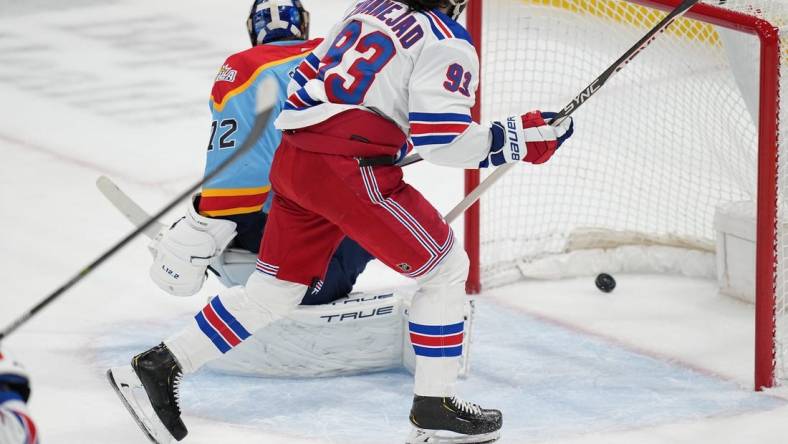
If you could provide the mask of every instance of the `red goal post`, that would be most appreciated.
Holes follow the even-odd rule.
[[[708,3],[699,3],[688,12],[683,20],[690,19],[735,31],[756,36],[760,47],[759,85],[757,131],[757,182],[757,224],[756,243],[755,376],[754,383],[756,390],[775,386],[784,375],[778,375],[779,356],[777,330],[778,273],[784,266],[778,263],[778,243],[781,247],[778,230],[778,156],[779,138],[778,127],[780,111],[779,95],[781,59],[780,36],[777,26],[765,18],[757,6],[748,5],[737,10],[726,5],[719,6]],[[529,4],[539,8],[554,8],[578,12],[578,21],[588,16],[582,6],[592,0],[470,0],[467,13],[467,25],[479,52],[482,68],[481,81],[473,116],[477,121],[481,119],[483,108],[495,107],[486,100],[485,92],[490,84],[484,80],[492,62],[485,49],[488,45],[484,21],[489,9],[499,7],[506,1]],[[480,292],[485,279],[484,248],[500,248],[495,232],[485,238],[482,233],[485,222],[482,212],[489,201],[485,196],[465,214],[465,245],[471,260],[471,267],[466,291],[471,294]],[[593,3],[621,4],[630,3],[657,10],[669,11],[679,4],[681,0],[594,0]],[[465,189],[467,193],[479,184],[480,170],[467,170],[465,176]],[[575,89],[565,91],[565,97],[571,97],[599,72],[588,72],[584,80],[579,78]],[[589,130],[583,123],[583,113],[576,116],[578,124],[577,133]],[[527,103],[522,103],[523,111],[544,105],[540,103]],[[596,95],[586,106],[588,114],[592,112],[597,99]],[[554,160],[541,168],[551,168],[551,162],[562,163],[560,151]],[[639,58],[623,71],[638,69]],[[582,150],[570,142],[562,150]],[[536,59],[532,63],[556,63],[555,59],[545,62]],[[519,22],[530,26],[526,16]],[[690,114],[685,118],[692,122],[696,117]],[[653,125],[664,125],[660,120],[654,120]],[[521,222],[528,225],[529,221],[524,215]],[[563,33],[565,29],[556,29],[555,33]],[[610,81],[612,88],[617,78]],[[598,96],[607,94],[601,90]],[[643,27],[641,35],[648,29]],[[499,116],[489,115],[486,119]],[[661,147],[668,150],[673,147]]]

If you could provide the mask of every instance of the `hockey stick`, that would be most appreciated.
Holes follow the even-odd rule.
[[[669,13],[642,38],[626,52],[560,111],[550,123],[551,125],[560,123],[567,118],[592,96],[615,74],[621,70],[652,42],[676,19],[701,0],[685,0]],[[451,223],[471,206],[496,182],[519,162],[513,162],[502,165],[496,169],[481,183],[458,204],[453,208],[445,218],[447,222]],[[405,158],[398,165],[405,166],[422,160],[418,153]]]
[[[123,214],[126,218],[135,228],[144,225],[152,216],[144,210],[109,178],[103,175],[96,180],[96,185],[99,190],[116,209]],[[149,225],[143,234],[150,239],[154,239],[157,235],[166,225],[160,222],[156,221]]]
[[[254,146],[266,127],[270,119],[273,108],[278,99],[278,85],[274,79],[265,79],[260,85],[257,96],[257,114],[250,134],[237,150],[214,170],[171,201],[162,209],[130,233],[85,267],[60,287],[14,321],[0,333],[0,341],[12,333],[31,318],[92,272],[100,265],[115,254],[127,244],[148,229],[160,218],[175,207],[178,203],[192,195],[196,191],[205,183],[215,177],[241,156]]]
[[[109,177],[101,175],[96,181],[96,185],[99,190],[116,209],[136,228],[142,225],[152,218],[153,216],[142,208],[138,203],[116,185]],[[208,268],[216,276],[221,280],[221,273],[217,271],[214,261],[221,260],[223,264],[249,264],[253,267],[258,255],[243,249],[233,248],[226,248],[222,254],[221,259],[214,258]],[[160,232],[168,226],[160,222],[156,221],[145,230],[143,234],[150,239],[155,239]]]

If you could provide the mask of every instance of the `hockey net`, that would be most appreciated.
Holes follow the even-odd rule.
[[[780,52],[778,31],[788,22],[788,2],[773,0],[728,0],[722,4],[702,2],[675,23],[576,112],[576,134],[547,166],[522,165],[512,171],[482,198],[479,219],[472,211],[466,219],[466,240],[473,262],[480,264],[479,275],[471,271],[470,290],[495,287],[543,272],[547,278],[576,274],[571,265],[542,262],[545,258],[568,255],[575,251],[611,251],[620,246],[656,246],[657,256],[676,251],[690,252],[668,264],[655,260],[655,268],[697,275],[713,274],[715,237],[713,222],[716,207],[730,202],[757,201],[757,326],[756,389],[786,382],[788,375],[788,331],[785,296],[788,275],[783,260],[788,245],[784,225],[785,156],[778,156],[785,140],[778,133],[780,72],[786,68],[786,51]],[[470,6],[468,27],[481,42],[481,119],[486,120],[519,114],[530,109],[559,110],[677,4],[678,0],[486,0]],[[631,264],[632,256],[623,255],[618,262]],[[476,183],[472,172],[466,187]],[[762,53],[765,71],[759,76]]]

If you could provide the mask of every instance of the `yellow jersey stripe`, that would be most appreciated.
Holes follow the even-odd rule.
[[[202,211],[200,213],[207,216],[214,217],[235,215],[251,213],[255,213],[262,210],[263,204],[258,206],[248,207],[241,207],[229,209],[222,210]]]
[[[253,188],[218,189],[202,189],[201,195],[208,198],[213,197],[224,197],[247,196],[269,193],[272,186],[266,185],[268,186]]]
[[[289,57],[267,63],[258,67],[248,80],[238,87],[230,91],[225,95],[220,103],[215,102],[213,95],[210,100],[213,102],[213,106],[216,111],[221,112],[226,105],[229,99],[244,92],[256,79],[262,71],[280,65],[284,64],[296,59],[305,57],[313,51],[311,50]]]

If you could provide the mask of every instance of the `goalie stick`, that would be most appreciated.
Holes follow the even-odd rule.
[[[129,234],[123,238],[76,274],[57,289],[15,320],[0,332],[0,341],[12,333],[31,318],[92,272],[100,265],[114,255],[128,243],[157,223],[158,219],[171,210],[181,201],[189,197],[205,183],[218,175],[241,156],[252,148],[269,122],[273,109],[278,99],[278,86],[275,80],[269,78],[262,81],[258,90],[257,99],[257,112],[251,132],[238,149],[212,172],[183,192],[171,201],[157,213],[148,219]]]
[[[153,217],[143,209],[111,180],[111,179],[103,175],[96,180],[96,186],[105,198],[120,212],[124,215],[129,222],[135,227],[140,227]],[[150,239],[154,239],[157,235],[166,225],[158,221],[153,221],[142,233]]]
[[[97,188],[112,205],[135,227],[139,227],[153,217],[127,194],[122,190],[108,177],[101,175],[96,182]],[[227,247],[224,251],[220,260],[221,264],[228,265],[249,264],[253,268],[257,258],[256,254],[245,250]],[[231,275],[224,266],[217,266],[216,262],[212,261],[208,268],[224,285],[228,285],[228,281],[237,286],[238,281],[234,281]],[[168,226],[156,220],[142,233],[147,237],[152,240]]]
[[[657,38],[659,34],[669,27],[674,21],[685,13],[700,0],[684,0],[649,31],[617,60],[583,90],[557,114],[550,124],[558,124],[567,118],[600,89],[611,77],[622,69]],[[471,206],[496,182],[519,162],[513,162],[498,167],[481,183],[475,188],[456,206],[450,212],[445,218],[447,222],[452,222]],[[423,160],[417,152],[408,156],[400,162],[398,166],[406,166]]]

